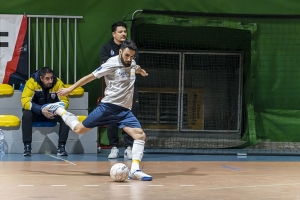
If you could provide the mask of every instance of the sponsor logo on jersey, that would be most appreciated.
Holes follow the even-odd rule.
[[[102,67],[103,66],[98,67],[95,71],[99,71],[103,68]]]
[[[113,50],[112,49],[110,53],[111,55],[112,56],[115,54]]]
[[[122,77],[129,77],[129,74],[123,71],[124,72],[119,72],[119,75]]]

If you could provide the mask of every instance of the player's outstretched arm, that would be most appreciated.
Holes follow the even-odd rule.
[[[86,76],[85,76],[79,80],[71,86],[68,88],[63,88],[57,91],[57,94],[61,96],[66,96],[70,94],[75,88],[82,86],[96,79],[96,78],[92,73],[90,74]]]
[[[148,76],[148,73],[138,65],[136,71],[137,74],[141,74],[143,76]]]

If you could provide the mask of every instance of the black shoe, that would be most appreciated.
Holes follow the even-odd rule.
[[[65,144],[60,144],[58,145],[57,154],[59,156],[68,156],[68,155],[65,149]]]
[[[31,156],[31,152],[32,148],[31,149],[31,144],[26,144],[24,147],[24,151],[23,155],[26,156]]]

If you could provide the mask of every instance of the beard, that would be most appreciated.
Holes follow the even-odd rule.
[[[130,67],[131,65],[131,61],[129,62],[125,62],[123,58],[122,59],[122,55],[120,55],[120,59],[122,63],[125,67]]]
[[[52,87],[52,83],[46,84],[42,83],[44,88],[48,89]]]

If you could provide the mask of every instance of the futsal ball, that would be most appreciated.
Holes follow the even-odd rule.
[[[126,180],[127,180],[129,174],[129,170],[127,166],[125,164],[121,163],[117,163],[113,165],[110,170],[110,175],[113,180],[117,182],[122,182]]]

